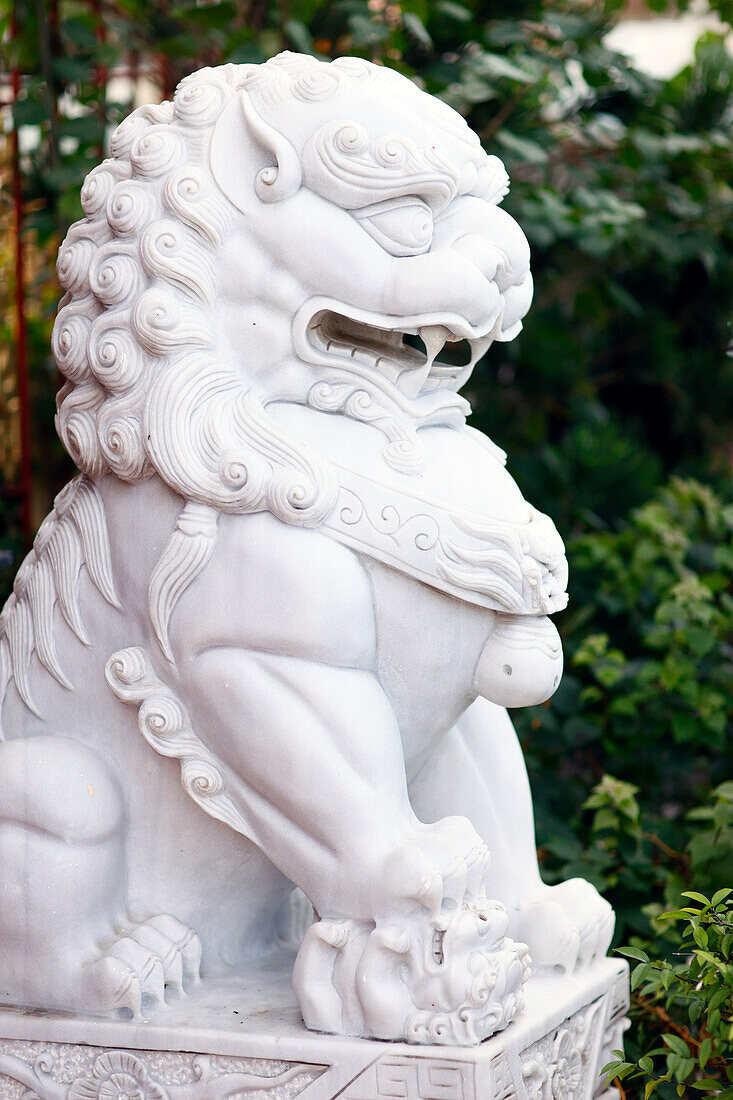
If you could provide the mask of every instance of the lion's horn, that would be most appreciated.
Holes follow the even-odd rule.
[[[265,202],[277,202],[292,196],[300,187],[302,180],[302,170],[299,155],[291,143],[285,137],[264,121],[254,108],[247,93],[242,91],[241,98],[242,108],[248,125],[254,137],[265,149],[272,153],[277,165],[264,168],[258,175],[255,182],[255,189],[259,197]]]
[[[210,148],[210,158],[213,175],[221,191],[242,212],[251,214],[255,202],[252,187],[261,201],[276,202],[292,196],[299,188],[302,180],[300,158],[293,145],[258,114],[246,92],[242,91],[223,111],[216,124]]]

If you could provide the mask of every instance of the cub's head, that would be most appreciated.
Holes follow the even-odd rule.
[[[352,921],[320,921],[310,927],[301,945],[293,980],[306,1023],[310,1028],[426,1044],[474,1045],[505,1027],[520,1013],[524,1002],[523,985],[529,975],[529,957],[525,946],[506,939],[508,919],[502,907],[479,898],[476,903],[431,915],[425,910],[371,928]]]

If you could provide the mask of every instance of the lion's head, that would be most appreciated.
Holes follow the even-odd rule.
[[[87,176],[81,196],[86,217],[71,228],[60,252],[58,270],[65,291],[54,330],[53,353],[67,381],[59,396],[58,431],[78,467],[95,478],[108,470],[130,482],[156,472],[186,499],[236,513],[267,509],[290,523],[319,524],[333,505],[337,480],[327,459],[292,438],[265,410],[275,402],[294,402],[376,423],[385,434],[385,459],[399,470],[419,462],[416,426],[463,421],[468,405],[456,392],[491,339],[513,337],[532,296],[526,241],[514,221],[497,206],[508,184],[501,162],[485,153],[460,115],[394,72],[351,57],[329,63],[285,53],[263,65],[230,65],[199,71],[182,82],[172,102],[139,108],[115,131],[109,159]],[[471,361],[462,367],[438,364],[437,353],[447,339],[471,341]],[[403,343],[405,333],[422,333],[427,356]]]

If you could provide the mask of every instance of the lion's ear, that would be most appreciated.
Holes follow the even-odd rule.
[[[211,170],[215,180],[221,190],[237,208],[246,213],[253,212],[253,191],[263,202],[277,202],[289,197],[299,189],[302,179],[300,158],[295,148],[286,138],[262,119],[255,109],[246,91],[242,91],[224,110],[215,126],[210,149]]]

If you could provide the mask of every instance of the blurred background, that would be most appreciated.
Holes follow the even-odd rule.
[[[730,356],[733,277],[733,0],[705,4],[604,0],[203,0],[2,0],[0,271],[0,582],[4,597],[35,530],[72,469],[52,429],[58,377],[48,346],[59,289],[53,264],[67,226],[80,216],[79,189],[85,174],[104,157],[112,129],[133,107],[170,97],[180,77],[201,65],[260,61],[285,48],[331,57],[349,52],[394,67],[455,107],[508,167],[513,187],[504,204],[524,228],[532,246],[536,298],[519,339],[492,348],[469,384],[475,423],[509,453],[509,467],[529,500],[552,515],[567,542],[571,566],[571,606],[560,618],[568,663],[564,682],[550,705],[516,713],[537,803],[539,851],[547,881],[582,873],[604,889],[620,913],[616,941],[635,953],[634,1023],[626,1066],[615,1067],[625,1095],[683,1095],[693,1081],[710,1094],[733,1096],[733,962],[733,909],[723,897],[702,931],[699,918],[658,919],[687,889],[710,901],[733,882],[733,508],[729,491],[733,453],[733,361]],[[690,1009],[689,950],[719,960],[700,979],[701,1008]]]

